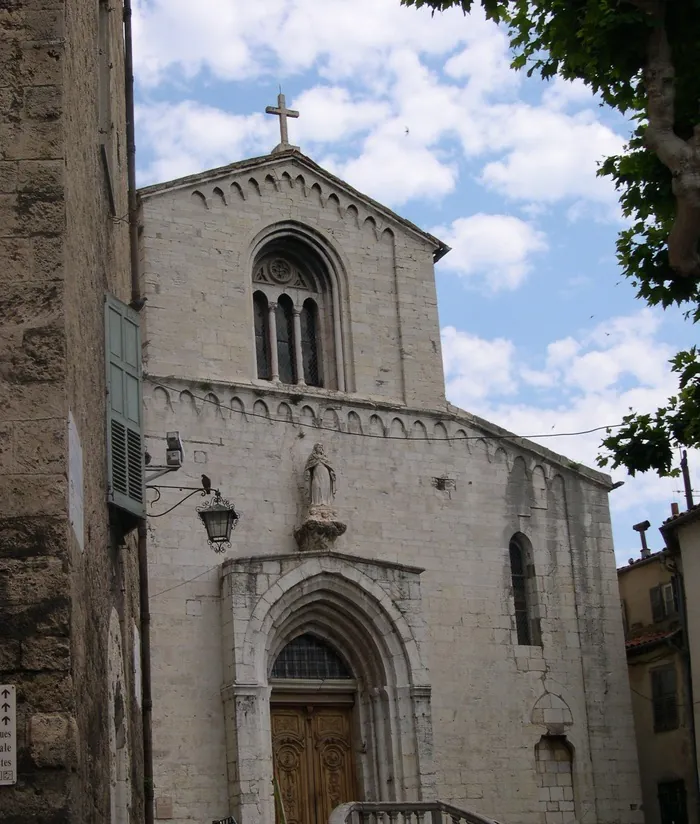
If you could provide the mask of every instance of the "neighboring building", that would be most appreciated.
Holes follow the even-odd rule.
[[[182,432],[187,462],[176,483],[197,487],[204,472],[242,514],[231,549],[221,561],[206,547],[193,505],[183,504],[166,518],[149,519],[156,819],[206,821],[233,814],[241,824],[273,824],[273,774],[290,823],[322,824],[335,804],[350,799],[401,801],[439,799],[517,824],[641,823],[639,780],[608,508],[609,479],[451,405],[445,400],[433,265],[448,250],[441,242],[327,172],[285,142],[271,154],[142,190],[146,436],[158,440],[167,429]],[[154,516],[178,502],[177,490],[161,490]]]
[[[647,549],[639,560],[630,560],[628,565],[617,570],[626,639],[627,662],[636,733],[646,824],[697,824],[697,789],[695,775],[694,747],[685,635],[682,624],[682,606],[675,562],[668,551],[650,553]]]
[[[700,506],[692,506],[692,498],[689,502],[689,509],[679,514],[677,504],[672,505],[674,513],[661,527],[661,532],[678,571],[681,612],[687,635],[686,645],[689,657],[691,680],[688,699],[694,710],[690,723],[693,734],[695,759],[697,769],[697,755],[700,750],[697,735],[700,728],[700,629],[700,600],[697,595],[700,590]],[[696,805],[696,817],[699,812]]]
[[[8,734],[0,735],[0,820],[3,824],[134,823],[142,820],[144,775],[141,751],[139,664],[138,589],[135,542],[118,510],[108,511],[105,355],[105,292],[128,302],[131,297],[125,130],[124,40],[121,0],[43,0],[0,4],[0,683],[17,689],[17,753]],[[0,733],[12,727],[9,689],[0,701]]]

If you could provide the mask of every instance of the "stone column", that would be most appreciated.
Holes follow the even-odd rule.
[[[294,306],[293,311],[293,324],[294,346],[296,369],[296,385],[305,385],[302,348],[301,339],[301,327],[300,316],[301,310]]]
[[[270,301],[268,307],[268,327],[270,352],[271,378],[274,382],[279,380],[279,368],[277,344],[276,315],[277,302]]]

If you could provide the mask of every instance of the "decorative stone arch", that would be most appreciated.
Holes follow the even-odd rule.
[[[112,824],[127,824],[130,820],[131,796],[131,773],[127,697],[120,622],[117,611],[113,608],[111,612],[108,633],[108,682],[107,711],[110,777],[110,820]]]
[[[573,723],[573,715],[569,706],[563,697],[547,690],[536,702],[531,713],[531,720],[532,724],[543,726],[547,728],[547,735],[553,736],[562,735]]]
[[[355,391],[352,351],[350,306],[348,292],[347,261],[337,245],[332,243],[320,232],[300,222],[288,220],[271,224],[251,238],[248,244],[247,270],[251,275],[251,295],[263,285],[252,282],[256,265],[270,253],[288,248],[292,258],[305,257],[309,270],[309,276],[313,283],[307,284],[311,290],[309,297],[326,300],[326,316],[319,318],[321,327],[326,329],[320,340],[321,355],[326,361],[325,369],[329,378],[326,387],[348,392]],[[252,298],[249,302],[251,331],[254,329]],[[295,311],[301,310],[302,306],[295,306]]]
[[[242,824],[273,814],[270,700],[272,693],[270,674],[277,656],[289,642],[304,634],[316,635],[337,651],[351,669],[356,685],[354,720],[358,743],[355,760],[363,800],[400,801],[425,800],[433,795],[432,734],[429,678],[422,649],[426,627],[415,609],[407,620],[388,591],[353,562],[372,568],[371,561],[332,554],[321,557],[297,558],[297,565],[277,579],[254,604],[234,654],[233,671],[236,680],[224,690],[227,730],[236,731],[228,740],[228,751],[231,807]],[[249,792],[253,781],[258,797],[251,803]],[[246,774],[253,757],[255,768]],[[233,639],[238,627],[234,617]]]

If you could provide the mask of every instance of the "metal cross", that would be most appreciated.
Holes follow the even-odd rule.
[[[265,108],[266,113],[277,115],[280,119],[281,145],[289,145],[287,122],[287,117],[295,118],[299,118],[299,112],[294,110],[286,109],[285,95],[281,93],[278,96],[278,103],[277,107],[269,106]]]

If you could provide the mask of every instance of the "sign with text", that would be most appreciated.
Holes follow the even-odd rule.
[[[15,784],[17,780],[17,767],[16,712],[16,687],[12,685],[0,685],[0,786]]]

